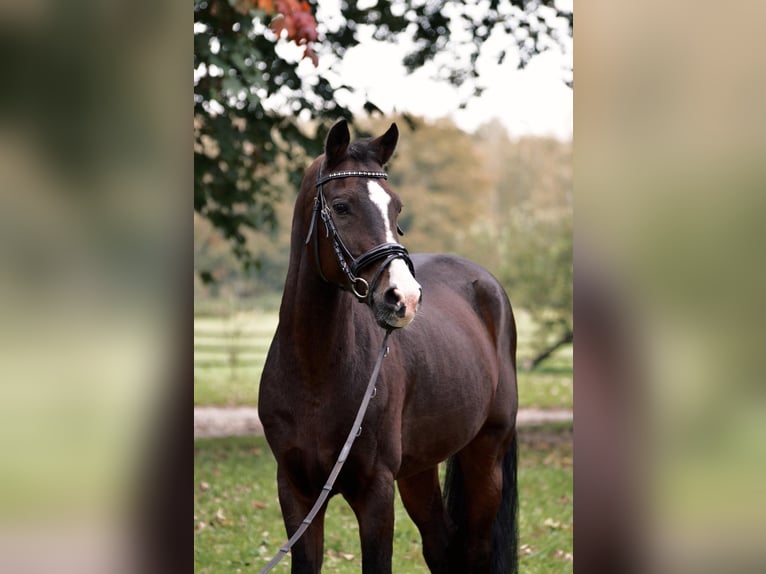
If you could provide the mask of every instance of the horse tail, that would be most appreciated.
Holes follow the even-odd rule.
[[[502,496],[500,506],[492,527],[491,554],[491,574],[518,574],[518,537],[517,446],[516,431],[502,462]],[[457,549],[462,547],[465,539],[464,527],[468,519],[468,499],[463,474],[457,457],[453,456],[447,462],[443,492],[447,512],[455,528],[451,543],[453,559]],[[457,566],[453,560],[452,566]]]
[[[450,535],[449,552],[450,565],[449,572],[456,572],[466,567],[461,563],[462,559],[459,549],[464,547],[466,534],[465,528],[468,518],[467,493],[462,470],[457,456],[452,456],[447,460],[443,491],[443,496],[446,510],[452,524],[453,530]]]
[[[516,434],[515,429],[512,442],[503,459],[502,466],[503,481],[502,486],[502,497],[500,507],[492,528],[492,555],[491,574],[516,574],[518,570],[518,500],[517,477],[517,459],[518,455]]]

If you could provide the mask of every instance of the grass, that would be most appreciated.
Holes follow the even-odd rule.
[[[257,437],[195,440],[195,573],[245,572],[263,566],[283,542],[285,535],[276,492],[276,464],[264,439]],[[571,427],[565,425],[520,430],[521,448],[519,469],[520,511],[520,570],[532,574],[572,572],[572,462]],[[276,310],[231,314],[226,317],[205,315],[195,316],[195,405],[253,406],[257,404],[258,384],[266,353],[277,324]],[[519,371],[520,407],[572,408],[572,345],[561,349],[535,371]],[[330,501],[326,518],[325,571],[342,574],[361,571],[361,564],[357,525],[353,513],[339,496]],[[428,573],[421,555],[419,534],[397,497],[393,572]],[[521,356],[529,350],[523,344],[533,326],[527,314],[517,312]],[[289,555],[276,567],[275,572],[289,572]]]
[[[256,311],[232,314],[224,317],[196,316],[194,331],[194,353],[195,357],[194,380],[194,405],[238,406],[253,406],[257,404],[258,386],[266,355],[278,322],[277,311]]]
[[[285,534],[276,492],[276,464],[264,439],[259,437],[195,440],[195,491],[194,500],[195,572],[199,574],[225,572],[250,572],[263,566],[284,542]],[[572,455],[571,430],[564,425],[520,430],[521,445],[519,470],[520,522],[520,571],[531,574],[572,573]],[[330,501],[326,517],[325,562],[324,571],[341,574],[361,572],[361,562],[357,523],[353,513],[340,496]],[[406,574],[428,572],[421,554],[419,535],[397,496],[393,572]],[[274,572],[289,572],[289,555],[275,568]]]
[[[551,357],[535,369],[530,371],[521,370],[517,372],[520,407],[551,408],[566,408],[571,409],[573,405],[573,347],[571,344],[557,350]]]
[[[239,406],[257,406],[258,386],[265,357],[278,322],[276,310],[258,310],[228,315],[227,317],[202,315],[195,316],[194,341],[195,362],[194,377],[194,405]],[[533,371],[518,371],[520,407],[553,408],[572,408],[572,344],[560,349],[547,361]],[[519,355],[530,354],[523,342],[530,339],[528,335],[534,327],[528,315],[522,311],[516,311],[519,334]]]

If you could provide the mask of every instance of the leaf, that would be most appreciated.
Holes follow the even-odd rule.
[[[215,519],[218,524],[222,526],[228,526],[230,523],[228,519],[225,516],[223,512],[222,508],[219,507],[215,515]]]
[[[235,77],[228,75],[223,79],[222,84],[223,90],[230,96],[234,96],[243,89],[241,82]]]
[[[562,529],[566,528],[564,524],[558,521],[556,521],[551,518],[547,518],[544,522],[543,524],[548,527],[552,529]]]
[[[535,549],[531,546],[527,544],[522,544],[519,548],[519,553],[526,556],[531,555],[535,553]]]
[[[363,106],[364,110],[370,115],[372,115],[375,113],[382,115],[385,113],[376,105],[370,101],[366,101]]]

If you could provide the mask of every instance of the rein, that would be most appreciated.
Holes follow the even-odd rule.
[[[309,228],[305,242],[307,246],[314,235],[314,251],[317,269],[322,279],[329,283],[321,268],[318,237],[314,233],[317,219],[321,217],[326,230],[326,236],[331,239],[337,261],[341,269],[348,279],[351,290],[360,302],[372,305],[372,294],[384,269],[395,259],[400,258],[406,262],[414,277],[414,268],[406,248],[398,243],[383,243],[369,250],[358,257],[354,257],[341,238],[323,193],[323,186],[327,181],[353,177],[366,178],[387,179],[387,173],[382,171],[344,171],[332,172],[323,176],[321,166],[315,186],[317,190]],[[358,275],[361,271],[379,260],[384,260],[369,283]],[[401,231],[397,226],[400,235]]]
[[[361,432],[361,425],[370,401],[376,394],[376,383],[383,360],[388,354],[387,341],[392,329],[386,329],[379,353],[364,395],[345,443],[342,448],[337,460],[317,500],[296,531],[272,559],[258,574],[265,574],[272,570],[290,550],[305,532],[327,499],[342,468],[347,459],[354,441]]]

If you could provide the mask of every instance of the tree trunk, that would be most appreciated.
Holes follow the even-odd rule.
[[[525,361],[524,366],[525,370],[531,370],[537,367],[541,363],[548,358],[560,347],[566,344],[573,342],[573,331],[570,329],[557,341],[531,360]]]

